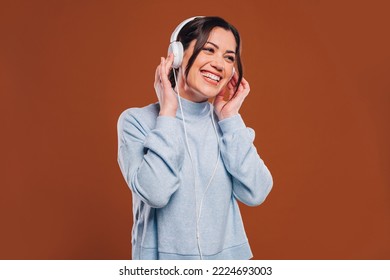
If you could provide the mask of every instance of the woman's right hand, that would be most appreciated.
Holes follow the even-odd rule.
[[[161,62],[156,69],[154,86],[159,102],[160,106],[160,110],[159,115],[162,116],[169,116],[174,117],[176,116],[176,112],[178,105],[177,97],[175,92],[172,87],[171,83],[169,80],[168,75],[172,65],[173,61],[173,54],[169,54],[166,59],[161,56]]]

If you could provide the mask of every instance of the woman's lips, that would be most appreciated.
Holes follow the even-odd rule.
[[[222,77],[211,72],[203,70],[202,72],[201,70],[201,74],[206,81],[214,85],[218,85],[219,81],[223,78]]]

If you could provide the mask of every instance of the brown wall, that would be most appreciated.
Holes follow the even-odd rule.
[[[130,259],[131,195],[120,173],[116,160],[116,120],[125,108],[145,105],[156,100],[153,88],[154,71],[160,57],[166,54],[170,33],[181,20],[194,15],[219,15],[231,22],[239,29],[243,38],[243,57],[246,76],[253,90],[241,110],[247,124],[257,130],[255,145],[274,176],[274,188],[264,205],[256,208],[242,207],[246,228],[256,259],[390,259],[390,155],[389,142],[390,68],[389,5],[376,1],[194,1],[184,4],[180,1],[1,1],[0,8],[0,89],[1,96],[0,259]]]

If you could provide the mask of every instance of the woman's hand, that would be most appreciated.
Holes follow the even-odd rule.
[[[219,120],[222,120],[238,114],[242,104],[245,99],[249,93],[250,89],[249,83],[243,77],[236,93],[234,94],[238,79],[238,75],[239,74],[235,73],[232,78],[219,94],[215,97],[214,102],[214,108]]]
[[[169,72],[173,62],[173,54],[169,54],[169,55],[166,59],[161,56],[161,62],[157,68],[156,67],[154,87],[160,104],[160,109],[159,116],[169,116],[176,117],[176,112],[178,105],[176,94],[172,87],[168,77]]]

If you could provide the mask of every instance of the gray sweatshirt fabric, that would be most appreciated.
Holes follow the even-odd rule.
[[[219,121],[215,115],[215,123],[219,137],[215,134],[210,113],[212,107],[209,102],[196,103],[181,98],[187,131],[188,142],[192,157],[192,161],[187,150],[181,112],[177,110],[176,118],[159,115],[159,104],[155,103],[142,108],[131,108],[124,111],[118,119],[118,162],[124,178],[132,192],[133,208],[132,259],[251,259],[252,253],[245,232],[237,200],[250,206],[257,206],[263,202],[272,188],[272,177],[253,144],[255,134],[253,130],[246,127],[240,115],[235,116]],[[212,176],[217,161],[216,172],[208,188],[206,187]],[[220,156],[218,160],[218,140],[220,147]]]

